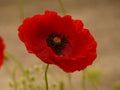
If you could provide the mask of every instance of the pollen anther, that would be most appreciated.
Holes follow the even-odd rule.
[[[56,44],[61,44],[61,38],[60,38],[56,36],[56,37],[53,38],[53,42]]]

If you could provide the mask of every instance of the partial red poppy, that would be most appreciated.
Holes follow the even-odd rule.
[[[2,66],[4,57],[4,51],[5,45],[4,45],[2,37],[0,37],[0,68]]]
[[[56,12],[50,11],[46,11],[45,14],[41,15],[39,15],[39,14],[29,18],[26,18],[23,23],[19,28],[19,37],[21,40],[25,45],[28,51],[28,52],[33,53],[38,57],[44,62],[48,64],[54,64],[58,66],[64,70],[66,72],[72,72],[78,70],[82,70],[92,63],[95,60],[96,56],[96,46],[97,46],[96,42],[93,37],[90,33],[89,30],[84,28],[81,20],[73,20],[70,15],[63,16],[59,16]]]

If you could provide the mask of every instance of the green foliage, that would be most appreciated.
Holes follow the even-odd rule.
[[[118,82],[114,82],[112,86],[112,89],[115,90],[120,90],[120,81],[116,81]]]
[[[64,88],[64,84],[61,80],[61,82],[59,82],[59,90],[66,90]]]
[[[9,81],[9,87],[13,88],[14,86],[14,85],[13,81]]]
[[[34,68],[35,71],[38,72],[39,72],[41,68],[40,65],[35,65]]]
[[[22,73],[19,77],[21,78],[16,77],[16,73],[17,73],[15,69],[13,76],[12,74],[12,78],[13,77],[12,81],[9,82],[9,85],[12,90],[45,90],[43,89],[42,89],[40,85],[39,86],[37,82],[36,84],[36,81],[37,77],[35,76],[39,75],[38,69],[40,72],[40,69],[37,65],[37,71],[36,68],[31,69],[29,68],[23,68],[23,71],[20,73]],[[16,86],[17,84],[17,88]]]
[[[95,68],[93,69],[89,69],[87,72],[88,77],[91,82],[95,83],[99,83],[101,79],[102,78],[100,78],[102,73],[99,69]]]
[[[93,88],[93,90],[98,90],[97,86],[101,81],[101,77],[102,73],[101,70],[95,67],[94,67],[87,69],[82,72],[82,90],[87,90],[87,88],[85,87],[87,87],[86,83],[87,79],[88,79]]]

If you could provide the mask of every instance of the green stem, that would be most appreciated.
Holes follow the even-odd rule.
[[[85,69],[82,73],[82,88],[83,90],[87,90],[86,87],[86,81],[85,83],[86,80]]]
[[[63,3],[62,0],[58,0],[59,3],[63,14],[64,16],[66,13],[66,11]]]
[[[72,82],[72,78],[71,74],[68,74],[68,79],[70,86],[71,90],[76,90],[74,89],[73,88]]]
[[[96,82],[92,79],[91,78],[88,73],[88,72],[86,72],[90,81],[91,84],[93,88],[93,90],[98,90],[98,88],[96,84],[98,83]],[[87,71],[87,69],[85,70]]]
[[[12,79],[14,83],[14,89],[17,90],[18,90],[18,85],[16,79],[16,68],[14,68],[12,75]]]
[[[12,72],[10,72],[10,68],[6,65],[8,64],[5,64],[5,69],[6,67],[7,72],[11,77],[13,81],[14,85],[14,90],[18,90],[18,84],[16,78],[16,67],[14,68]]]
[[[24,18],[24,0],[18,0],[18,6],[19,10],[20,20],[23,20]]]
[[[66,90],[64,88],[64,84],[62,80],[59,84],[59,90]]]
[[[7,51],[5,51],[5,56],[7,59],[11,59],[17,63],[17,67],[16,66],[11,74],[9,69],[7,66],[7,70],[10,72],[8,73],[12,75],[11,76],[14,83],[14,90],[18,90],[18,84],[16,78],[16,68],[19,67],[22,72],[24,72],[24,66],[23,68],[22,64],[14,55]]]
[[[49,64],[48,63],[45,69],[45,78],[46,90],[49,90],[48,83],[47,73],[48,73]]]
[[[94,90],[98,90],[98,89],[95,83],[93,82],[91,82],[92,86],[93,86]]]

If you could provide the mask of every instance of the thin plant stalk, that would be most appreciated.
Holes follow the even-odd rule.
[[[45,69],[45,78],[46,90],[49,90],[48,81],[47,73],[48,73],[49,64],[48,63]]]
[[[16,69],[15,67],[12,73],[12,79],[14,83],[14,90],[18,90],[18,85],[16,79]]]
[[[85,69],[82,73],[82,90],[87,90],[86,87],[86,74]]]
[[[91,82],[94,89],[94,90],[98,90],[98,89],[95,83],[93,82]]]
[[[22,64],[14,55],[7,51],[5,51],[5,56],[7,59],[11,59],[15,61],[17,64],[17,65],[12,72],[12,74],[10,71],[8,67],[7,68],[8,71],[11,76],[14,83],[14,90],[18,90],[18,84],[16,78],[16,68],[19,67],[22,72],[24,72],[24,68]]]
[[[64,16],[66,13],[66,11],[63,3],[62,0],[58,0],[59,4],[61,8],[61,10]]]
[[[70,74],[68,74],[68,77],[69,85],[71,89],[72,90],[76,90],[73,88],[72,79],[72,75]]]
[[[59,84],[59,90],[65,90],[64,84],[62,80]]]
[[[20,19],[22,21],[24,18],[24,0],[18,0],[18,6]]]

